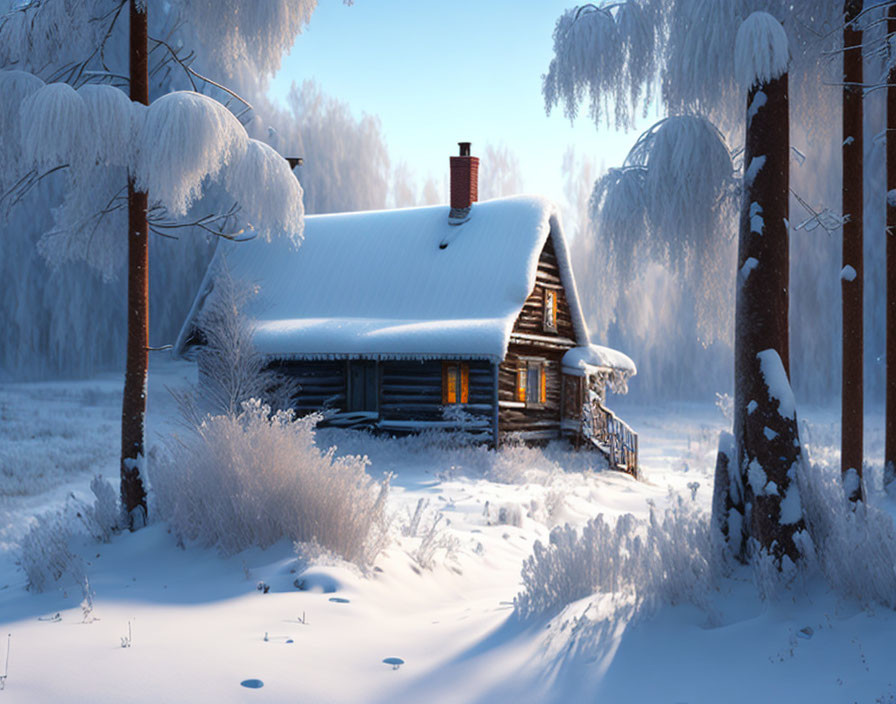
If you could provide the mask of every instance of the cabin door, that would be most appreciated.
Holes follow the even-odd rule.
[[[348,411],[357,411],[374,412],[378,411],[377,374],[377,367],[376,362],[366,360],[348,361],[348,387],[347,391]]]

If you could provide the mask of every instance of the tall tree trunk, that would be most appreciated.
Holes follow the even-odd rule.
[[[128,190],[128,249],[127,338],[126,367],[122,411],[121,482],[121,498],[130,529],[134,530],[145,524],[147,511],[146,494],[141,473],[144,463],[144,440],[148,363],[148,253],[147,194],[135,189],[133,175],[129,175]],[[136,0],[130,0],[130,99],[148,105],[147,9],[138,9]]]
[[[886,159],[887,200],[885,237],[886,241],[886,391],[885,454],[885,478],[887,485],[896,478],[896,63],[888,74],[887,103]],[[896,37],[896,4],[892,4],[888,13],[887,32],[891,38]]]
[[[728,542],[737,554],[737,538],[741,538],[740,555],[744,550],[743,540],[751,538],[781,564],[785,556],[796,563],[801,553],[793,536],[805,527],[795,483],[796,466],[801,454],[794,405],[789,383],[789,165],[790,161],[789,130],[788,74],[754,86],[748,91],[744,163],[744,190],[739,233],[735,347],[735,402],[734,455],[737,461],[727,470],[738,472],[743,504],[736,507],[742,515],[743,534]]]
[[[844,5],[843,57],[842,190],[842,212],[847,221],[843,223],[841,288],[842,294],[842,395],[841,430],[841,468],[848,497],[854,501],[861,500],[863,456],[863,184],[863,98],[862,33],[851,23],[862,10],[863,0],[845,0]]]

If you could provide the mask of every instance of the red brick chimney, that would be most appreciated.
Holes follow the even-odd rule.
[[[471,205],[478,200],[478,178],[479,158],[470,155],[470,142],[459,142],[460,151],[458,156],[450,157],[450,198],[451,212],[449,216],[452,220],[459,220],[464,221],[468,219]]]

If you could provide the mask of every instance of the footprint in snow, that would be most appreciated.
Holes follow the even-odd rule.
[[[261,688],[264,686],[262,681],[259,679],[248,679],[241,682],[241,686],[248,688],[257,689]]]
[[[404,664],[404,660],[400,658],[394,657],[387,657],[382,662],[386,664],[391,665],[393,670],[398,670],[400,666]]]

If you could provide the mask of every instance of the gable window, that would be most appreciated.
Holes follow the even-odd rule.
[[[526,403],[527,405],[534,406],[546,404],[546,362],[542,359],[530,359],[521,361],[517,371],[517,401]]]
[[[468,403],[469,391],[469,364],[460,362],[443,362],[442,367],[442,401],[443,405],[462,403]]]
[[[545,288],[544,295],[544,331],[557,333],[557,291]]]

